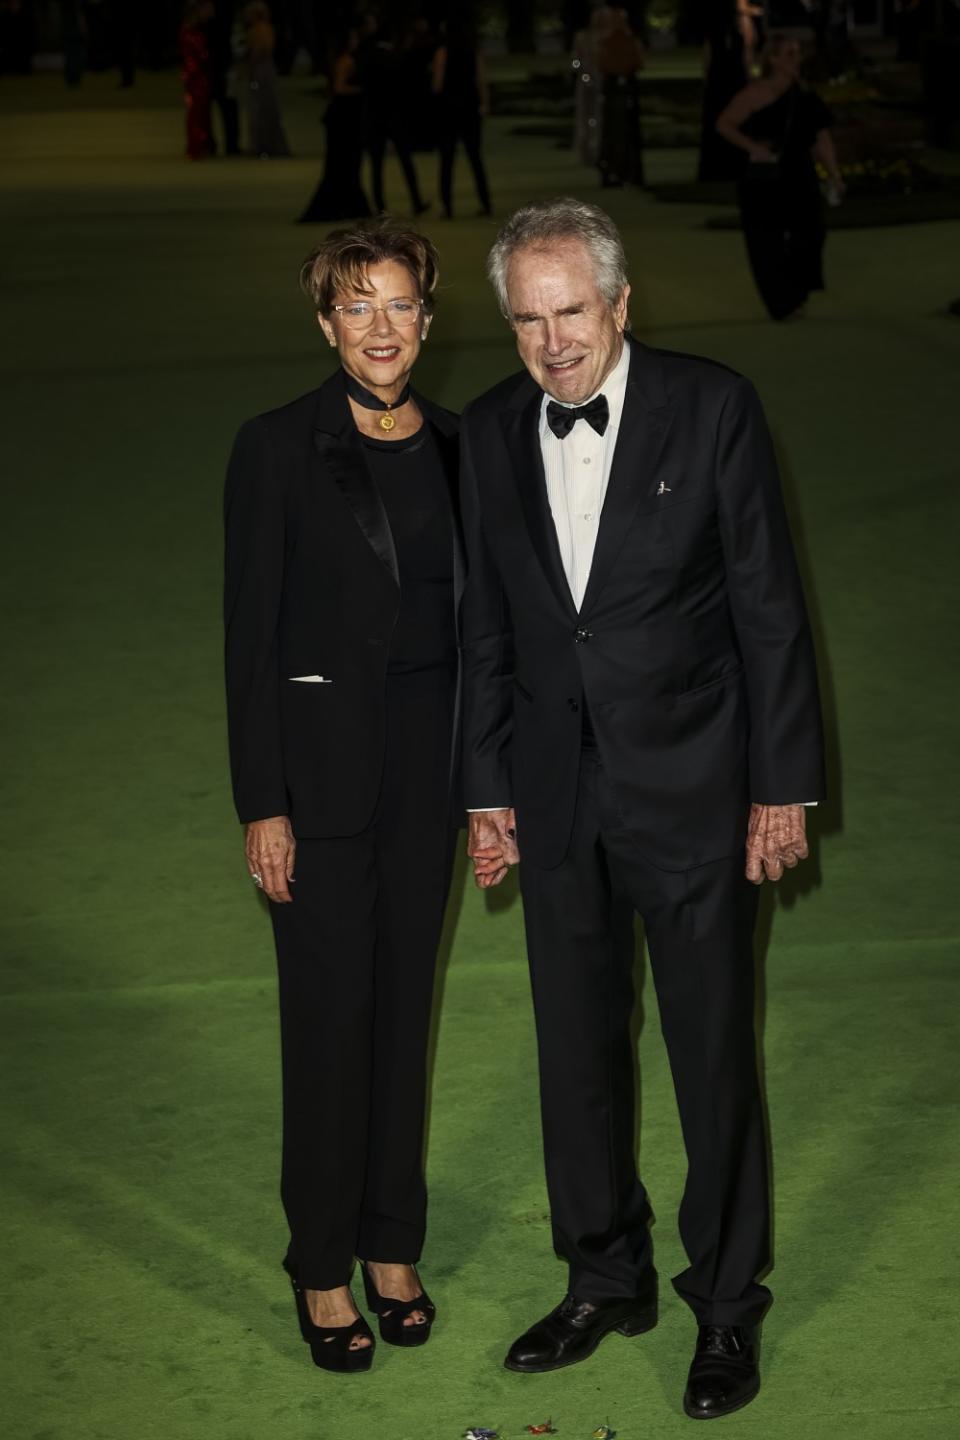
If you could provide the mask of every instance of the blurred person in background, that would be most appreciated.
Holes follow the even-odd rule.
[[[482,122],[489,109],[489,100],[484,63],[472,26],[464,18],[454,17],[446,24],[444,38],[434,55],[432,79],[433,90],[438,102],[437,120],[440,139],[440,187],[444,213],[447,219],[453,218],[453,168],[458,143],[463,143],[473,174],[481,216],[492,214],[492,204],[481,150]]]
[[[32,70],[35,35],[35,25],[33,7],[27,0],[0,0],[0,74],[30,74]],[[72,23],[76,27],[85,26],[82,16],[82,8],[79,2],[73,6],[66,0],[63,7],[64,34]],[[67,84],[78,83],[77,79],[71,80],[68,72]]]
[[[747,84],[720,115],[715,125],[720,135],[744,154],[739,191],[741,219],[751,268],[758,290],[773,320],[799,319],[811,292],[824,289],[822,256],[825,236],[821,191],[815,165],[818,161],[827,173],[834,196],[839,199],[844,189],[830,128],[831,114],[821,98],[801,84],[802,46],[793,36],[773,35],[764,47],[761,78]]]
[[[414,151],[431,152],[438,148],[436,115],[437,103],[432,91],[432,71],[437,42],[428,20],[425,16],[418,16],[409,25],[404,35],[401,50],[401,63],[404,75],[405,98],[409,121],[410,144]]]
[[[735,0],[737,26],[742,42],[745,68],[747,79],[752,76],[754,67],[764,42],[764,31],[763,24],[765,16],[765,6],[755,0]]]
[[[392,142],[406,182],[413,214],[419,215],[428,209],[421,196],[411,145],[411,120],[415,114],[415,96],[408,93],[409,74],[405,70],[392,34],[381,26],[376,16],[370,13],[363,20],[365,33],[358,48],[357,61],[358,77],[364,96],[365,145],[370,157],[374,210],[381,213],[387,209],[383,177],[386,152]]]
[[[262,0],[256,0],[242,10],[245,32],[243,70],[250,148],[253,155],[263,158],[288,156],[290,152],[282,121],[274,61],[275,35],[269,8]]]
[[[239,130],[239,106],[234,90],[236,78],[233,49],[234,15],[234,0],[212,0],[212,13],[206,27],[210,57],[211,101],[219,111],[223,132],[223,153],[228,156],[240,155]]]
[[[719,0],[707,10],[705,18],[704,79],[698,178],[702,182],[739,180],[742,156],[716,130],[716,121],[735,95],[739,93],[750,78],[738,13],[738,0]]]
[[[135,78],[141,8],[140,0],[111,0],[108,12],[113,33],[114,57],[120,73],[120,88],[129,88],[133,86]]]
[[[86,27],[82,0],[60,0],[61,36],[64,53],[64,79],[68,87],[75,88],[81,84],[86,63]],[[9,5],[20,0],[7,0],[6,4],[0,4],[0,24],[4,23],[9,13]],[[0,72],[6,68],[5,55],[7,47],[5,41],[0,41]]]
[[[595,5],[592,10],[589,24],[574,34],[572,64],[575,88],[575,150],[582,164],[591,167],[599,166],[603,111],[602,81],[597,69],[597,47],[613,17],[612,8],[606,5]]]
[[[348,1288],[356,1258],[362,1267],[367,1308],[378,1317],[382,1341],[411,1348],[427,1342],[435,1311],[416,1274],[427,1224],[423,1153],[428,1047],[435,969],[457,831],[455,804],[459,605],[464,576],[457,503],[458,418],[410,388],[411,373],[431,326],[439,259],[431,242],[419,233],[381,222],[366,230],[332,232],[304,262],[300,281],[340,366],[320,388],[241,427],[230,461],[226,489],[226,679],[232,777],[250,879],[269,899],[278,960],[283,1092],[282,1197],[291,1232],[286,1258],[302,1334],[318,1367],[338,1372],[370,1370],[375,1341]]]
[[[627,183],[642,186],[644,182],[638,72],[645,64],[646,52],[642,43],[632,30],[626,11],[618,8],[604,7],[605,12],[596,46],[596,65],[603,89],[603,114],[599,160],[601,183],[605,188],[618,188]]]
[[[207,27],[213,17],[214,7],[210,0],[186,0],[179,35],[179,45],[181,64],[181,75],[186,110],[187,154],[192,161],[209,157],[214,151],[211,129],[211,59]]]
[[[363,154],[363,91],[358,81],[356,57],[359,39],[355,29],[350,29],[335,45],[330,77],[329,100],[325,114],[326,146],[323,176],[306,209],[299,218],[300,223],[362,218],[371,214],[370,205],[361,185],[360,172]]]

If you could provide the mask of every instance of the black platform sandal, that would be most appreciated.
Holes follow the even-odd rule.
[[[305,1292],[284,1262],[292,1285],[302,1339],[310,1346],[313,1361],[319,1367],[334,1373],[358,1373],[369,1370],[372,1364],[376,1341],[366,1320],[361,1315],[347,1327],[323,1327],[315,1325],[310,1316]],[[368,1339],[370,1344],[351,1349],[351,1342],[358,1336]]]
[[[415,1347],[427,1343],[436,1313],[435,1307],[425,1290],[409,1301],[402,1301],[381,1295],[377,1290],[364,1262],[360,1261],[368,1309],[378,1316],[380,1336],[384,1342],[400,1347]],[[405,1319],[418,1310],[426,1317],[424,1321],[408,1325],[404,1324]]]

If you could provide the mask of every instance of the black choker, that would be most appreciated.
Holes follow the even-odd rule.
[[[378,422],[381,429],[389,433],[395,428],[396,422],[391,410],[402,406],[408,401],[410,394],[409,383],[405,385],[399,397],[393,402],[389,403],[382,400],[373,394],[344,369],[343,373],[347,393],[355,402],[365,408],[384,412]]]

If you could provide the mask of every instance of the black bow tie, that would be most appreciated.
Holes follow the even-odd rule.
[[[587,404],[577,407],[563,406],[552,400],[548,403],[546,414],[548,425],[556,437],[562,440],[570,433],[578,419],[585,419],[599,435],[603,436],[609,421],[609,406],[605,396],[600,394]]]

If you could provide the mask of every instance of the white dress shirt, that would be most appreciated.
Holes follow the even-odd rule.
[[[620,357],[597,394],[605,395],[609,408],[609,422],[602,437],[585,419],[578,419],[569,434],[561,440],[550,430],[547,420],[547,408],[551,397],[544,393],[540,411],[539,432],[548,501],[555,525],[563,568],[577,609],[581,608],[592,564],[601,513],[610,476],[613,457],[622,417],[630,360],[629,347],[624,343]],[[588,404],[595,396],[579,403]]]

